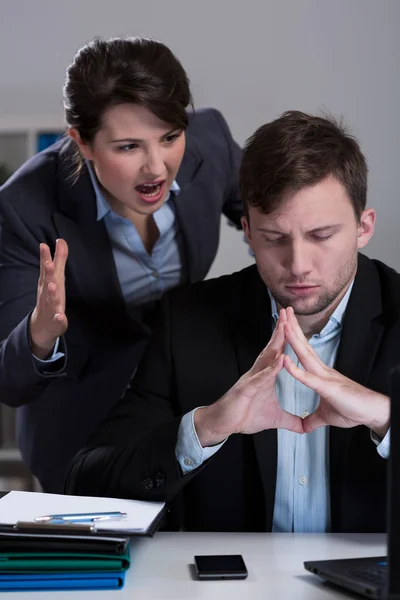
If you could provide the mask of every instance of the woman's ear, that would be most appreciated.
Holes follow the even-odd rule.
[[[67,132],[70,137],[75,141],[79,148],[84,158],[90,161],[92,160],[92,151],[90,145],[82,141],[79,131],[74,127],[70,127]]]

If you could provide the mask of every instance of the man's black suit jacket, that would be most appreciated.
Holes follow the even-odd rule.
[[[188,530],[224,531],[271,530],[273,515],[277,462],[277,430],[264,431],[254,435],[233,435],[214,456],[192,473],[182,476],[174,453],[181,416],[197,406],[208,405],[221,397],[251,366],[271,335],[271,308],[268,293],[254,266],[237,273],[170,292],[163,299],[163,315],[153,334],[134,379],[132,387],[90,439],[87,445],[70,464],[66,487],[67,493],[112,496],[148,500],[170,501],[175,524]],[[341,373],[369,388],[387,394],[389,369],[400,361],[400,275],[381,263],[359,255],[359,266],[345,315],[336,366]],[[366,427],[361,426],[351,429],[330,428],[329,453],[332,530],[338,532],[372,532],[385,530],[386,461],[380,457]]]
[[[0,402],[19,407],[17,417],[18,439],[23,458],[47,492],[62,492],[67,463],[85,443],[87,438],[121,396],[130,379],[150,334],[151,317],[143,322],[141,314],[126,308],[117,275],[109,238],[104,221],[96,221],[96,199],[86,166],[75,183],[73,156],[76,146],[66,138],[28,161],[0,190],[0,372]],[[196,282],[205,277],[217,253],[222,212],[239,228],[242,210],[237,184],[242,152],[233,139],[222,115],[214,109],[202,109],[191,115],[186,135],[186,147],[182,163],[176,178],[182,191],[173,200],[183,238],[189,281]],[[39,270],[39,244],[45,241],[53,250],[57,237],[65,238],[70,248],[66,271],[67,312],[69,327],[65,337],[68,355],[66,370],[60,363],[60,373],[41,376],[34,367],[28,336],[28,317],[35,305]]]

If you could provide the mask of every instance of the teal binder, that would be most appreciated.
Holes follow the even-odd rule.
[[[0,591],[57,590],[112,589],[121,589],[124,584],[126,571],[130,565],[130,556],[129,545],[127,545],[124,552],[117,556],[113,554],[58,552],[31,552],[27,551],[0,553]]]
[[[115,572],[121,572],[127,570],[130,564],[130,557],[129,546],[127,546],[124,553],[118,556],[106,554],[100,554],[65,552],[31,552],[24,550],[17,552],[0,552],[0,574],[21,573],[47,573],[56,572],[60,573],[69,572],[96,572],[100,571]]]

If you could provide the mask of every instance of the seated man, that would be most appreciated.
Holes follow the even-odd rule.
[[[357,142],[337,122],[293,111],[258,129],[246,144],[241,172],[241,192],[245,207],[243,226],[258,263],[237,273],[185,287],[164,295],[161,318],[135,376],[132,387],[69,465],[66,493],[109,496],[170,502],[172,526],[197,531],[372,532],[385,530],[386,459],[389,453],[389,369],[400,361],[400,278],[396,272],[384,264],[358,253],[373,236],[376,212],[366,206],[367,164]]]

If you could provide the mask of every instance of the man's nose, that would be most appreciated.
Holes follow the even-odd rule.
[[[307,242],[303,241],[294,242],[293,240],[289,250],[288,266],[293,276],[299,279],[299,280],[308,274],[312,269],[312,263],[311,250]]]

